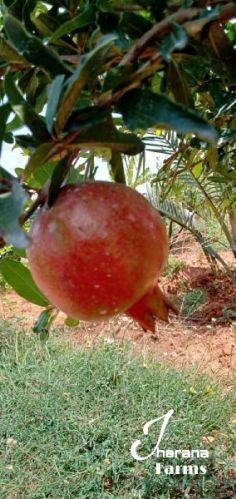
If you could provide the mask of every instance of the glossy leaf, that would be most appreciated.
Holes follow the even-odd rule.
[[[52,133],[53,128],[54,124],[54,120],[56,113],[61,94],[65,77],[65,75],[58,75],[53,81],[49,88],[48,96],[48,100],[46,114],[46,122],[47,128],[50,134]]]
[[[91,51],[86,55],[83,56],[80,63],[72,75],[67,82],[67,89],[57,115],[56,120],[55,129],[58,134],[62,131],[68,119],[72,112],[75,105],[78,100],[82,90],[87,82],[88,78],[92,78],[92,75],[97,71],[101,70],[101,61],[103,57],[107,52],[113,42],[118,37],[115,35],[108,36],[104,36],[95,49]]]
[[[41,336],[41,339],[46,339],[45,336],[47,337],[53,322],[58,314],[58,310],[54,307],[50,306],[49,307],[41,312],[36,321],[32,329],[34,333]]]
[[[123,29],[127,32],[130,37],[135,39],[140,37],[147,31],[152,28],[153,25],[149,20],[142,16],[131,12],[128,12],[123,15],[123,17],[121,25]]]
[[[14,47],[12,47],[10,43],[6,41],[0,33],[0,57],[5,61],[12,64],[18,64],[27,63],[27,62],[24,57],[17,52]]]
[[[17,261],[12,260],[9,258],[5,258],[0,261],[0,271],[7,283],[22,297],[28,301],[34,304],[44,307],[48,305],[48,301],[41,293],[34,282],[31,274],[29,270],[21,263]]]
[[[50,42],[54,42],[65,35],[88,26],[92,24],[95,18],[95,12],[94,7],[90,6],[83,12],[79,14],[72,19],[67,21],[60,26],[53,34],[50,38]]]
[[[12,108],[22,121],[32,132],[35,138],[40,141],[45,141],[49,137],[43,118],[39,116],[23,97],[23,96],[17,87],[15,83],[12,74],[8,73],[5,78],[5,91],[10,103]]]
[[[122,158],[121,154],[119,152],[113,151],[112,154],[110,162],[111,168],[111,173],[114,180],[116,182],[125,184],[126,182],[125,175]]]
[[[153,126],[163,129],[172,129],[179,133],[193,133],[203,139],[211,143],[215,143],[217,139],[217,134],[215,128],[207,122],[196,113],[172,101],[163,94],[154,94],[149,91],[135,89],[127,93],[119,102],[118,109],[122,114],[126,125],[132,130],[140,128],[145,130]]]
[[[105,121],[110,117],[110,112],[104,109],[104,110],[100,108],[95,106],[86,108],[73,112],[68,121],[66,127],[66,131],[70,131],[70,132],[89,127],[93,125],[96,125]]]
[[[67,67],[60,59],[57,53],[52,49],[44,45],[42,41],[37,37],[33,36],[27,32],[20,21],[8,14],[4,19],[4,26],[7,34],[11,42],[17,50],[19,54],[23,56],[28,61],[36,66],[44,68],[47,71],[53,76],[69,72]]]
[[[24,175],[23,177],[26,181],[30,176],[37,168],[45,163],[49,160],[50,156],[50,154],[54,146],[52,143],[45,143],[40,145],[32,155],[29,160],[25,168]]]
[[[43,164],[39,166],[36,169],[33,173],[33,178],[36,182],[39,187],[43,187],[44,185],[53,174],[53,172],[57,164],[56,161],[50,161],[48,162]],[[30,177],[29,182],[31,179]]]
[[[6,124],[10,113],[11,112],[11,108],[9,104],[7,103],[5,104],[3,104],[0,108],[0,153],[1,155],[2,141],[3,141],[6,128]]]
[[[29,238],[20,226],[18,219],[23,210],[26,201],[28,197],[23,189],[20,185],[16,180],[12,181],[8,187],[4,188],[5,184],[3,184],[1,190],[1,179],[0,181],[0,237],[4,239],[7,244],[11,244],[18,248],[26,248],[29,244]]]
[[[99,125],[88,128],[84,131],[82,131],[76,140],[76,144],[80,144],[81,146],[94,149],[95,148],[109,148],[114,151],[129,154],[131,155],[140,153],[144,150],[144,146],[142,142],[136,135],[129,133],[123,133],[116,129],[113,124],[109,121]]]
[[[57,163],[53,171],[53,173],[51,179],[49,191],[48,196],[48,206],[50,207],[54,202],[57,196],[62,183],[65,177],[66,172],[65,168],[67,165],[68,160],[68,156],[67,156]]]

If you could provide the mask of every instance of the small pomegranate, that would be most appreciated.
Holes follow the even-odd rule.
[[[71,317],[86,320],[103,320],[124,312],[139,322],[143,329],[155,330],[155,316],[167,321],[169,309],[176,310],[165,297],[157,285],[157,278],[161,274],[167,257],[168,245],[165,227],[159,214],[142,195],[126,186],[116,183],[101,181],[97,182],[89,181],[75,185],[68,185],[62,188],[53,206],[49,208],[43,207],[33,222],[30,234],[32,243],[28,251],[29,265],[35,282],[51,303]]]

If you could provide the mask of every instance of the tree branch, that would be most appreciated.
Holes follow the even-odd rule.
[[[190,8],[185,10],[180,10],[177,12],[164,19],[160,22],[156,24],[139,39],[137,43],[133,45],[131,49],[128,52],[123,58],[120,63],[121,66],[126,65],[131,63],[137,59],[149,46],[154,44],[157,40],[167,34],[171,31],[172,23],[183,24],[186,30],[190,35],[193,34],[193,26],[190,22],[196,17],[203,13],[205,9],[194,8]],[[222,7],[221,12],[218,18],[218,22],[224,22],[236,16],[236,4],[232,2]],[[194,34],[202,30],[202,26],[200,25],[195,27]]]

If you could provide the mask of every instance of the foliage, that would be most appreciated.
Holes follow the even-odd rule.
[[[196,289],[194,290],[189,292],[185,294],[182,305],[181,310],[181,315],[186,319],[192,316],[200,307],[206,300],[207,296],[206,292],[203,291],[205,290],[200,289]]]
[[[174,256],[175,255],[170,254],[168,260],[167,266],[164,273],[164,276],[169,277],[181,270],[183,270],[185,267],[185,263]]]
[[[227,497],[233,490],[234,423],[233,419],[234,395],[215,380],[210,380],[192,371],[177,371],[155,362],[148,357],[134,357],[125,345],[97,344],[90,348],[80,350],[63,340],[59,334],[45,345],[18,331],[11,332],[7,323],[1,323],[1,401],[2,408],[0,433],[1,451],[1,496],[66,498],[111,497],[164,497],[182,498],[186,491],[201,497]],[[174,412],[164,435],[164,448],[177,449],[192,449],[207,448],[210,452],[207,475],[185,476],[155,475],[155,458],[139,463],[134,461],[130,454],[131,443],[138,438],[142,438],[143,423],[163,414],[172,408]],[[214,439],[214,450],[202,440],[208,436]],[[186,464],[186,460],[165,460],[165,464]],[[150,451],[156,442],[156,430],[153,439],[144,451]]]
[[[121,0],[80,0],[62,2],[55,0],[46,2],[5,0],[1,3],[0,32],[0,150],[3,142],[19,148],[28,158],[25,169],[16,169],[17,178],[0,168],[0,245],[11,244],[18,248],[26,248],[31,242],[22,227],[40,205],[53,203],[62,183],[78,182],[85,178],[93,178],[97,170],[96,156],[106,154],[114,181],[125,182],[124,158],[142,153],[145,146],[144,133],[151,127],[155,130],[173,130],[177,132],[178,148],[168,161],[171,166],[183,160],[189,176],[195,174],[194,165],[201,165],[204,182],[213,182],[224,191],[220,206],[216,207],[221,225],[234,250],[235,243],[220,212],[230,208],[230,221],[234,229],[235,173],[233,145],[236,136],[234,115],[236,78],[234,61],[235,25],[232,21],[236,14],[235,3],[218,0],[209,6],[209,2],[200,0],[152,2],[143,1],[127,3]],[[133,184],[139,184],[140,168]],[[202,182],[197,175],[197,181],[202,188]],[[169,188],[176,182],[174,176]]]
[[[220,172],[217,176],[215,169],[209,168],[209,163],[205,153],[194,148],[185,140],[180,141],[175,133],[164,133],[162,134],[151,134],[146,139],[148,149],[157,152],[161,151],[164,156],[163,164],[158,167],[157,174],[152,175],[152,188],[148,195],[158,209],[173,222],[192,232],[197,241],[201,244],[206,255],[215,257],[212,250],[207,237],[203,237],[201,233],[201,227],[205,228],[204,232],[208,233],[208,220],[214,218],[222,232],[220,239],[226,240],[233,253],[235,248],[234,235],[230,232],[229,219],[235,202],[234,173],[233,157],[230,149],[230,160],[224,170],[222,162]],[[196,217],[201,221],[198,225],[195,221]],[[227,175],[226,168],[230,171],[231,175]],[[208,155],[213,153],[209,151]],[[224,162],[226,160],[223,154]]]

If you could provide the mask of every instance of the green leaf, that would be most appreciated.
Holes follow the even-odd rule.
[[[38,145],[38,141],[34,139],[32,135],[26,134],[28,135],[15,135],[15,141],[18,146],[24,149],[27,149],[30,154],[35,152],[34,151],[37,149]]]
[[[39,187],[43,187],[44,185],[47,181],[52,175],[57,164],[55,161],[51,161],[39,166],[33,173],[33,177],[36,181]]]
[[[121,25],[124,31],[132,38],[138,38],[140,37],[150,29],[152,28],[153,24],[147,19],[143,16],[130,12],[131,13],[127,12],[128,13],[124,13]]]
[[[163,129],[172,129],[179,133],[185,134],[188,133],[193,133],[202,139],[212,143],[217,142],[217,133],[214,127],[208,123],[196,113],[172,101],[163,94],[155,94],[149,91],[139,89],[135,89],[125,94],[120,100],[118,104],[118,110],[122,113],[125,124],[132,130],[140,128],[145,130],[153,126]]]
[[[169,62],[171,59],[171,52],[175,50],[179,50],[183,48],[187,45],[188,40],[188,36],[185,29],[181,26],[175,23],[172,23],[172,29],[170,33],[163,39],[160,47],[160,51],[165,61]]]
[[[15,180],[15,177],[2,167],[0,165],[0,183],[2,179],[5,179],[11,182]]]
[[[48,300],[43,296],[33,280],[32,276],[29,270],[23,265],[19,262],[12,260],[9,258],[5,258],[0,261],[0,271],[8,284],[22,297],[28,301],[34,304],[45,307],[49,304]]]
[[[4,239],[7,244],[11,244],[19,248],[26,248],[29,244],[29,238],[25,233],[20,226],[18,219],[23,210],[26,201],[28,197],[23,189],[17,181],[13,181],[10,190],[3,189],[3,191],[1,194],[1,181],[0,184],[0,236]]]
[[[57,196],[66,173],[65,168],[67,164],[68,160],[68,155],[66,155],[63,159],[59,161],[54,169],[51,179],[51,181],[48,196],[48,206],[50,207],[54,202]]]
[[[45,163],[49,160],[51,151],[54,147],[54,144],[50,143],[45,143],[40,145],[32,155],[29,160],[25,168],[23,179],[27,180],[30,176],[37,168]]]
[[[110,112],[97,106],[87,107],[82,109],[78,111],[73,112],[68,120],[66,127],[66,131],[72,132],[77,130],[86,128],[91,126],[96,125],[105,121],[110,117]]]
[[[53,81],[49,88],[48,96],[48,100],[46,114],[46,122],[47,128],[50,134],[51,134],[53,129],[54,123],[54,119],[57,109],[61,94],[65,77],[65,75],[58,75]]]
[[[33,22],[36,27],[38,32],[42,38],[50,38],[58,28],[60,28],[61,23],[61,19],[57,16],[53,16],[53,12],[51,10],[51,16],[49,10],[48,13],[42,13],[37,16],[33,18]],[[76,50],[76,45],[71,38],[67,34],[60,39],[52,43],[59,46],[65,47],[70,50],[74,47]],[[49,44],[50,42],[52,40],[49,40]],[[64,15],[63,18],[64,20]]]
[[[112,150],[112,154],[110,162],[111,168],[111,173],[113,178],[115,182],[126,184],[126,180],[125,175],[122,158],[121,153],[113,151]]]
[[[1,155],[2,141],[3,141],[6,128],[6,124],[10,113],[11,112],[11,108],[9,104],[7,103],[5,104],[3,104],[0,108],[0,153]]]
[[[63,36],[72,32],[91,25],[94,22],[95,18],[95,9],[91,6],[89,6],[85,11],[79,14],[71,20],[67,21],[60,26],[53,34],[50,38],[48,42],[54,42],[59,38],[63,37]]]
[[[65,321],[64,319],[64,324],[68,327],[75,327],[81,322],[77,319],[75,319],[70,317],[66,317]]]
[[[80,144],[81,146],[94,149],[95,148],[109,148],[114,151],[120,152],[132,155],[140,153],[144,150],[144,146],[142,142],[136,135],[129,133],[123,133],[116,129],[116,127],[109,121],[95,126],[91,127],[81,132],[75,142],[76,144]]]
[[[113,42],[117,37],[117,35],[110,35],[102,37],[95,49],[82,57],[81,56],[81,61],[77,68],[67,82],[67,89],[57,115],[56,120],[55,129],[58,135],[62,131],[74,107],[78,100],[82,90],[87,82],[87,80],[92,78],[97,71],[101,71],[102,59],[110,48]]]
[[[47,140],[49,137],[43,118],[38,115],[30,105],[24,100],[23,96],[17,87],[14,81],[12,74],[8,73],[5,77],[5,91],[10,103],[12,107],[15,112],[23,122],[31,131],[36,139],[41,142]]]
[[[42,41],[35,36],[30,35],[23,26],[21,22],[11,15],[6,15],[4,19],[4,26],[7,34],[11,42],[17,50],[20,55],[37,67],[44,68],[53,77],[59,74],[69,73],[69,69],[60,59],[56,52],[52,49],[44,45]]]
[[[22,55],[20,55],[3,37],[1,33],[0,36],[0,53],[1,59],[2,59],[11,64],[26,64],[27,62]]]
[[[41,312],[36,321],[32,329],[32,330],[35,334],[40,335],[40,339],[47,339],[50,328],[51,327],[54,320],[58,314],[58,310],[54,307],[50,306],[49,307]]]

